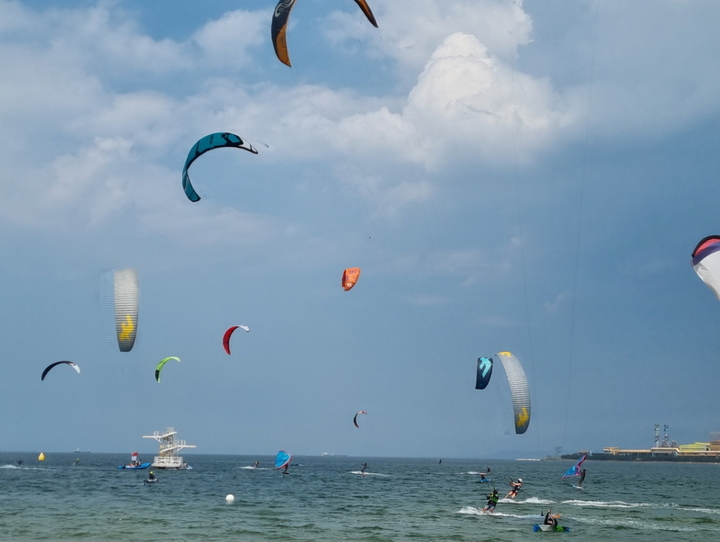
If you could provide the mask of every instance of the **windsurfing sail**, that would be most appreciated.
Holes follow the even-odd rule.
[[[193,187],[188,173],[188,169],[195,160],[205,153],[214,149],[221,148],[239,148],[258,155],[258,151],[251,145],[235,134],[226,132],[220,132],[207,135],[196,142],[189,152],[184,165],[182,175],[182,186],[185,193],[189,200],[193,202],[197,202],[201,199]]]
[[[346,268],[343,273],[342,280],[342,285],[345,291],[348,291],[354,287],[358,280],[362,270],[358,267],[353,267],[351,268]]]
[[[522,434],[526,432],[529,425],[531,413],[531,408],[529,390],[526,375],[518,359],[511,352],[501,352],[497,354],[500,358],[508,380],[512,398],[515,430],[516,434]]]
[[[79,367],[76,363],[69,361],[59,361],[51,364],[45,368],[41,376],[41,380],[43,380],[51,369],[58,365],[66,364],[72,367],[79,375],[80,371]]]
[[[277,453],[275,460],[275,469],[279,469],[286,468],[289,464],[293,457],[285,451],[282,450]]]
[[[226,330],[223,337],[223,345],[224,349],[229,356],[231,354],[230,349],[230,339],[235,330],[239,328],[247,332],[251,331],[247,325],[237,325],[233,326]]]
[[[697,245],[693,251],[691,261],[693,268],[702,281],[712,290],[716,297],[720,300],[720,236],[716,235],[712,235],[702,239]]]
[[[155,378],[158,383],[160,382],[160,373],[163,368],[168,361],[173,360],[179,362],[181,361],[178,357],[170,356],[172,357],[167,357],[161,360],[156,367],[155,374]]]
[[[475,388],[481,390],[486,388],[490,381],[492,375],[493,361],[492,357],[479,357],[477,363],[476,383]]]
[[[359,426],[357,422],[358,415],[363,414],[367,415],[367,412],[363,410],[361,410],[356,413],[353,419],[353,422],[356,428],[359,428]]]
[[[580,476],[580,470],[581,466],[586,459],[586,455],[583,455],[579,461],[575,465],[568,469],[562,477],[562,480],[564,480],[568,477]]]
[[[128,268],[114,272],[114,302],[116,330],[118,345],[121,352],[129,352],[133,347],[136,339],[138,318],[139,290],[138,276],[135,269]]]
[[[284,64],[291,67],[287,45],[286,36],[290,13],[297,0],[279,0],[274,11],[271,26],[271,39],[278,59]],[[355,0],[355,1],[370,23],[377,28],[378,26],[375,18],[366,0]]]

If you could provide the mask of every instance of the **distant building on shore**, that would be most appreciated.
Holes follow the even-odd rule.
[[[692,444],[679,445],[674,441],[670,441],[668,432],[669,426],[664,425],[664,438],[660,442],[659,429],[659,424],[655,424],[655,445],[648,449],[626,449],[615,447],[604,447],[602,453],[593,453],[589,451],[582,451],[572,454],[563,455],[561,459],[577,459],[586,454],[588,459],[596,460],[643,461],[699,462],[720,462],[720,435],[714,433],[711,437],[715,438],[709,442],[696,442]]]

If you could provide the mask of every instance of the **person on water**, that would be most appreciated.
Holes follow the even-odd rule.
[[[260,463],[259,461],[255,461],[253,467],[253,468],[257,468],[258,467]]]
[[[486,482],[487,480],[485,476],[486,473],[482,472],[481,471],[480,476],[481,482]]]
[[[552,514],[552,510],[548,509],[547,513],[545,515],[544,524],[546,525],[550,525],[556,527],[558,524],[556,517]]]
[[[523,483],[521,477],[520,479],[519,477],[517,482],[510,481],[509,485],[510,485],[511,489],[505,497],[506,498],[515,498],[517,495]]]
[[[150,471],[148,476],[148,480],[156,480],[156,478],[153,471]]]
[[[582,487],[584,480],[586,476],[586,469],[585,471],[584,467],[580,473],[580,478],[579,480],[578,487]]]
[[[493,513],[497,504],[499,499],[499,495],[497,489],[493,489],[492,493],[486,496],[487,500],[487,504],[482,510],[483,513]]]
[[[491,468],[488,466],[486,469],[486,473],[489,474],[491,473]]]

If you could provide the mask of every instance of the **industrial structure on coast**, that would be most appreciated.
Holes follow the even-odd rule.
[[[697,442],[692,444],[678,445],[675,441],[671,441],[669,435],[669,426],[664,424],[664,435],[661,442],[660,437],[660,425],[655,423],[655,436],[654,447],[647,449],[624,449],[616,447],[605,447],[601,453],[594,453],[590,451],[579,451],[573,454],[562,455],[561,459],[571,459],[576,460],[586,454],[588,460],[642,461],[693,462],[720,462],[720,434],[712,433],[710,442]]]

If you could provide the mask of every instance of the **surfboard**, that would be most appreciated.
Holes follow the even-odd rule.
[[[558,525],[536,524],[533,527],[533,532],[569,532],[570,528]]]

